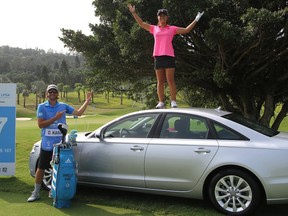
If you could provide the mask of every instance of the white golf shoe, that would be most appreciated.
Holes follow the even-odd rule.
[[[176,101],[172,100],[171,103],[171,108],[177,108],[178,107]]]
[[[161,109],[164,108],[165,104],[163,102],[159,102],[156,106],[155,108],[157,109]]]
[[[39,199],[40,198],[40,194],[35,192],[34,190],[31,195],[27,200],[27,202],[34,202],[34,201]]]

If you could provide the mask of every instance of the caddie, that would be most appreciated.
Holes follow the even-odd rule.
[[[58,128],[58,123],[66,124],[66,113],[76,116],[81,116],[84,112],[89,104],[92,97],[92,92],[88,92],[85,101],[82,106],[78,109],[76,109],[71,106],[67,104],[62,102],[58,102],[59,93],[56,85],[52,84],[47,86],[46,95],[47,100],[43,103],[39,104],[37,110],[38,126],[41,130],[41,145],[40,156],[36,172],[34,189],[31,195],[27,201],[32,202],[40,198],[40,191],[45,169],[50,169],[50,162],[52,158],[53,150],[53,145],[61,141],[62,135]]]

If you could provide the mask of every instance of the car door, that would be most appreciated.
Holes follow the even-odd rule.
[[[126,118],[113,123],[102,130],[103,138],[101,139],[93,137],[86,141],[82,144],[81,157],[78,167],[78,177],[79,181],[83,181],[100,184],[120,186],[139,187],[145,187],[144,180],[144,158],[147,146],[151,138],[146,138],[155,121],[157,114],[147,114],[145,115],[138,115]]]
[[[199,180],[204,171],[207,167],[217,151],[218,147],[217,141],[214,139],[209,139],[209,134],[210,130],[206,119],[201,117],[185,114],[172,113],[166,115],[158,138],[154,138],[151,140],[147,149],[145,161],[145,182],[147,188],[155,189],[179,191],[187,191],[192,190]]]

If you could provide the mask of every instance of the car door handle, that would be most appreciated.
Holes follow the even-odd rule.
[[[143,151],[144,149],[145,148],[138,145],[133,145],[135,146],[130,147],[130,150],[138,152],[139,151]]]
[[[201,154],[204,154],[212,152],[211,151],[211,150],[204,148],[197,148],[199,149],[195,149],[194,152]]]

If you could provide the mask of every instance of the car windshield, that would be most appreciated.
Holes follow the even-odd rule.
[[[258,132],[267,136],[271,137],[277,135],[279,132],[266,126],[262,125],[261,124],[257,122],[243,117],[244,116],[232,114],[227,114],[229,115],[224,115],[223,118],[225,118],[240,124],[245,126]]]
[[[104,137],[115,138],[115,137],[128,138],[146,138],[155,121],[158,114],[152,113],[150,113],[152,114],[131,116],[120,120],[112,124],[106,128],[104,133]]]

